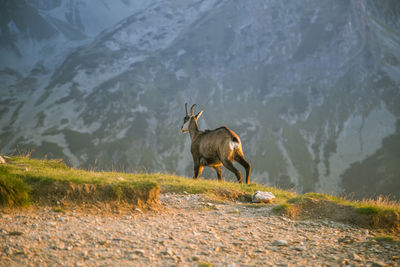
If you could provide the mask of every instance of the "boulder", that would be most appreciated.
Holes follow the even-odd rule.
[[[256,191],[252,197],[252,202],[255,203],[271,203],[275,198],[274,194],[273,194],[270,192],[260,191]]]

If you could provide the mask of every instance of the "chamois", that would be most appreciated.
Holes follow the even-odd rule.
[[[184,118],[184,122],[181,128],[183,134],[184,133],[189,132],[192,143],[191,146],[191,151],[194,163],[194,171],[193,178],[197,179],[205,166],[213,168],[217,174],[218,180],[222,181],[222,172],[221,167],[223,164],[226,168],[234,173],[239,183],[242,183],[242,176],[239,170],[233,165],[233,161],[236,161],[244,167],[246,171],[246,183],[249,184],[250,180],[251,164],[245,160],[240,139],[236,133],[224,126],[218,128],[214,130],[210,130],[200,131],[198,127],[197,121],[204,111],[202,110],[196,115],[194,115],[194,108],[195,104],[192,105],[190,115],[188,109],[188,103],[185,104],[186,115]]]

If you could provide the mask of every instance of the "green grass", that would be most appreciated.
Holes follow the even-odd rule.
[[[283,214],[294,217],[306,215],[310,217],[315,216],[321,216],[321,207],[326,214],[332,219],[361,225],[375,228],[386,229],[390,231],[399,232],[400,230],[400,203],[396,201],[392,201],[387,198],[379,197],[376,199],[364,199],[360,201],[351,200],[341,197],[318,193],[304,193],[306,194],[299,195],[287,200],[287,202],[283,204],[275,206],[272,210],[278,214]],[[344,207],[347,212],[346,217],[340,216],[340,212]],[[335,217],[335,213],[339,215]]]
[[[313,199],[324,200],[336,203],[342,205],[354,207],[357,212],[361,214],[372,215],[376,215],[381,213],[390,212],[398,212],[400,215],[400,203],[395,201],[391,201],[383,197],[379,197],[376,199],[366,199],[358,201],[359,200],[351,200],[344,198],[326,194],[310,192],[295,197],[288,200],[287,203],[292,204],[298,204],[302,202],[306,199]]]
[[[6,166],[0,164],[0,206],[24,206],[30,203],[30,199],[29,195],[30,191],[30,187],[25,184],[23,180],[13,173],[10,172]]]
[[[0,197],[4,197],[3,206],[18,205],[29,203],[31,192],[55,183],[90,184],[98,186],[111,186],[115,200],[120,201],[127,193],[127,189],[140,194],[141,190],[145,192],[157,186],[164,193],[169,192],[195,194],[202,194],[207,196],[212,200],[217,201],[235,199],[249,199],[254,192],[259,190],[272,192],[276,197],[276,203],[282,203],[296,195],[295,193],[274,188],[260,185],[254,183],[249,185],[230,182],[220,182],[216,180],[194,179],[188,178],[162,173],[155,173],[151,174],[141,173],[135,174],[131,173],[111,172],[98,172],[82,170],[68,167],[61,160],[44,160],[34,159],[27,157],[11,157],[8,161],[6,165],[1,166],[0,172],[1,176],[0,183],[4,184],[3,188],[14,188],[12,195],[7,195],[2,191]]]
[[[347,199],[326,194],[314,193],[299,194],[253,183],[249,185],[232,182],[220,182],[216,180],[196,179],[198,180],[162,173],[153,173],[149,174],[143,173],[99,172],[82,170],[68,167],[60,160],[40,160],[27,157],[10,157],[7,164],[0,166],[0,206],[24,206],[36,200],[38,190],[52,184],[57,183],[80,185],[88,184],[110,189],[112,193],[110,199],[118,201],[132,199],[132,195],[143,196],[155,188],[163,193],[172,192],[180,194],[186,193],[191,194],[203,194],[216,203],[228,200],[241,200],[248,201],[253,193],[258,190],[272,192],[276,197],[273,210],[280,214],[294,210],[294,206],[298,206],[307,200],[312,199],[328,201],[342,205],[353,207],[355,211],[361,215],[366,215],[376,218],[375,222],[384,221],[388,218],[395,218],[389,220],[399,220],[400,216],[400,204],[381,197],[374,200],[370,199],[359,201],[352,201]]]
[[[287,212],[290,206],[290,204],[286,203],[282,203],[284,204],[280,204],[273,207],[272,211],[279,214],[282,214]]]
[[[31,159],[27,157],[11,157],[6,164],[0,166],[0,206],[21,206],[28,205],[32,200],[34,193],[45,187],[54,183],[61,183],[78,185],[83,184],[90,184],[101,187],[109,186],[112,190],[111,195],[111,199],[118,201],[135,198],[134,194],[140,197],[144,195],[154,188],[158,189],[159,185],[155,182],[148,179],[136,179],[126,174],[107,172],[95,172],[76,169],[67,167],[64,163],[58,160],[45,160]],[[123,175],[124,179],[117,179]]]

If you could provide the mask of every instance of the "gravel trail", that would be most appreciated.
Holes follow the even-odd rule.
[[[159,211],[143,213],[138,209],[133,212],[87,212],[83,209],[76,210],[68,209],[64,213],[56,212],[50,208],[19,209],[6,213],[0,211],[0,266],[400,266],[400,242],[378,242],[370,237],[375,234],[365,229],[325,220],[295,221],[271,214],[271,206],[248,205],[241,203],[210,203],[198,195],[162,194],[160,198],[161,207]]]

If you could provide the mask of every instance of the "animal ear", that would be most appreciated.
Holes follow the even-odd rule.
[[[196,120],[201,116],[204,110],[202,110],[195,116]]]

